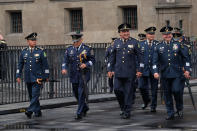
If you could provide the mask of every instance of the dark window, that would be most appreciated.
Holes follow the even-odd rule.
[[[22,33],[23,32],[22,25],[22,13],[20,12],[10,12],[10,19],[11,17],[10,22],[11,26],[10,27],[11,31],[10,29],[11,33]]]
[[[127,8],[123,8],[123,23],[127,23],[130,24],[132,29],[137,29],[137,24],[138,26],[137,21],[137,7],[125,7]]]
[[[83,21],[82,10],[81,9],[77,9],[75,10],[71,10],[70,13],[71,26],[69,27],[71,27],[71,31],[83,31]]]
[[[182,29],[183,27],[183,20],[179,20],[179,28]]]
[[[170,21],[168,20],[166,20],[166,26],[170,26]]]

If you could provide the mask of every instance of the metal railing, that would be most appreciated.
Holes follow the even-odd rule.
[[[19,85],[16,81],[16,71],[20,53],[23,47],[19,46],[8,46],[6,50],[0,50],[0,104],[5,104],[21,102],[29,101],[27,90],[24,80]],[[62,63],[65,50],[68,47],[65,45],[56,45],[50,46],[52,45],[46,46],[48,45],[44,46],[39,46],[43,48],[44,48],[47,54],[47,57],[49,65],[50,75],[50,81],[45,83],[43,89],[42,88],[40,99],[45,99],[60,98],[70,96],[72,96],[72,88],[71,84],[67,75],[63,76],[61,73],[61,65]],[[107,80],[106,67],[105,69],[104,59],[105,49],[107,45],[108,47],[108,43],[99,43],[95,44],[90,44],[93,49],[95,54],[96,62],[91,71],[91,79],[88,84],[90,94],[96,94],[105,93],[109,92]],[[22,77],[22,81],[23,79],[25,77]]]
[[[16,81],[16,73],[17,65],[20,53],[23,47],[21,46],[9,46],[4,50],[0,49],[0,104],[5,104],[21,102],[29,101],[27,90],[24,80],[19,85]],[[45,82],[43,90],[42,88],[40,99],[47,99],[60,98],[72,96],[72,88],[68,76],[61,75],[61,65],[63,60],[63,56],[67,45],[45,45],[39,46],[46,50],[49,65],[50,73],[50,82]],[[109,92],[107,76],[106,71],[106,67],[104,62],[104,58],[105,50],[109,43],[92,43],[91,46],[94,50],[96,62],[91,71],[91,79],[88,84],[90,94],[94,94],[107,93]],[[194,43],[191,43],[192,47],[192,60],[191,58],[192,66],[192,79],[197,78],[197,49]]]

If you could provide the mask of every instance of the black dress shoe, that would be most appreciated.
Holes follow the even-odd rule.
[[[149,111],[155,113],[156,111],[156,109],[155,108],[151,108],[151,111]]]
[[[150,100],[148,100],[148,101],[143,104],[142,103],[142,108],[143,110],[146,109],[146,108],[150,102]]]
[[[147,105],[148,107],[148,103],[144,103],[146,104],[142,104],[142,108],[143,110],[146,109]]]
[[[81,120],[82,119],[82,115],[78,114],[75,116],[75,120]]]
[[[177,111],[177,116],[181,119],[183,119],[183,111]]]
[[[31,119],[32,113],[33,112],[26,111],[25,114],[27,117],[27,118]]]
[[[121,118],[124,119],[129,119],[130,118],[130,114],[128,113],[124,113]]]
[[[41,117],[42,116],[42,112],[40,111],[36,113],[35,112],[35,117]]]
[[[88,111],[89,111],[89,108],[85,108],[87,109],[84,109],[83,114],[84,118],[86,116]]]
[[[124,112],[122,111],[120,111],[120,116],[123,116],[124,114]]]
[[[174,115],[170,115],[172,116],[168,116],[167,115],[166,120],[173,120],[174,119]]]

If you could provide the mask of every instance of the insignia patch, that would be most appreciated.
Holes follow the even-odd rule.
[[[153,65],[153,69],[156,69],[158,67],[155,65]]]
[[[128,45],[129,48],[133,48],[133,45]]]
[[[140,48],[140,44],[138,44],[138,48]]]
[[[38,54],[34,54],[35,57],[38,57],[40,55]]]
[[[164,51],[164,47],[160,47],[159,49],[162,53]]]
[[[177,50],[178,49],[178,45],[176,44],[173,45],[173,50]]]
[[[47,57],[46,53],[44,51],[44,57]]]
[[[72,49],[70,52],[71,55],[74,53]]]
[[[83,54],[87,54],[87,52],[88,51],[84,50],[80,53]]]

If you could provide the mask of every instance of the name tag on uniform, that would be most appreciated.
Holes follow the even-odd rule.
[[[128,45],[128,48],[133,48],[133,45]]]
[[[34,54],[35,57],[38,57],[40,55],[38,54]]]
[[[71,50],[70,53],[71,55],[74,54],[73,50]]]

